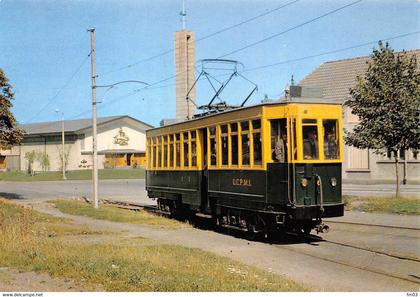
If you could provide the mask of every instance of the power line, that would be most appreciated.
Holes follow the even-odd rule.
[[[297,25],[283,31],[270,36],[242,47],[238,49],[232,51],[223,55],[218,57],[219,58],[223,58],[225,57],[239,52],[267,41],[284,34],[296,29],[304,26],[311,23],[342,10],[346,8],[354,5],[362,1],[363,0],[358,0],[346,5],[345,5],[314,18]]]
[[[379,40],[371,41],[347,47],[324,52],[318,54],[310,55],[298,58],[292,59],[287,60],[265,65],[258,66],[243,70],[240,73],[255,71],[261,69],[273,67],[280,65],[285,64],[296,62],[317,57],[336,53],[357,48],[369,45],[376,44]],[[169,80],[175,77],[173,74],[173,76],[157,81],[149,85],[149,86],[138,89],[112,99],[106,103],[113,103],[122,99],[127,98],[134,95],[143,90],[144,91],[164,88],[173,86],[176,84],[169,84],[161,86],[155,86],[161,83]],[[420,31],[415,31],[381,39],[380,40],[384,41],[388,41],[397,39],[413,35],[420,34]],[[82,115],[90,113],[90,110],[88,110],[70,118],[71,119],[77,118]],[[97,109],[103,108],[102,106]],[[221,75],[226,75],[225,73]]]
[[[245,24],[253,21],[260,18],[273,13],[281,9],[296,3],[301,0],[295,0],[285,4],[255,16],[233,25],[229,26],[217,31],[204,36],[196,40],[195,39],[195,43],[205,40],[214,36],[225,32]],[[142,59],[138,61],[107,72],[100,74],[103,76],[112,73],[120,71],[126,69],[134,67],[140,64],[166,55],[172,53],[176,49],[172,48],[147,58]]]
[[[53,100],[57,98],[58,96],[62,91],[62,90],[66,88],[80,70],[82,67],[86,62],[90,56],[91,55],[91,51],[83,60],[82,62],[73,73],[69,79],[66,82],[57,92],[54,96],[50,98],[47,102],[34,116],[29,119],[26,123],[28,123],[32,121],[38,117],[53,101]]]
[[[261,69],[268,68],[280,65],[299,61],[317,57],[336,53],[365,46],[375,44],[379,41],[377,40],[373,41],[372,41],[356,45],[338,49],[317,54],[307,56],[288,60],[283,61],[265,65],[253,67],[248,69],[243,70],[241,73],[245,72],[249,72]],[[387,38],[380,40],[387,41],[394,40],[400,38],[412,35],[419,34],[420,32],[420,31],[414,31],[416,32],[412,32],[395,36]]]
[[[306,25],[332,14],[363,1],[364,0],[358,0],[346,5],[345,5],[333,10],[323,14],[317,17],[300,24],[295,26],[276,34],[270,36],[261,40],[248,45],[221,56],[217,58],[222,58],[232,54],[243,50],[269,40],[286,33]],[[169,80],[175,77],[175,75],[173,75],[153,84],[148,87],[150,87]],[[289,5],[293,3],[291,2],[290,1]],[[294,3],[297,1],[293,2]],[[281,8],[276,8],[279,9]]]

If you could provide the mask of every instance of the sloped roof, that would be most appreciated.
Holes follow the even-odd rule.
[[[25,134],[48,134],[61,133],[62,129],[62,121],[54,121],[52,122],[45,122],[19,125],[25,132]],[[73,133],[85,129],[92,128],[92,119],[80,119],[76,120],[64,120],[64,127],[65,133]],[[129,116],[125,115],[121,116],[99,117],[97,120],[97,126],[119,119],[125,118],[129,118],[134,120],[142,124],[147,128],[152,128],[152,126]]]
[[[371,56],[366,56],[364,57],[360,57],[348,59],[326,62],[321,65],[299,82],[299,85],[305,87],[317,87],[322,88],[323,94],[323,98],[330,99],[334,99],[339,98],[346,101],[350,96],[349,89],[355,86],[357,75],[362,76],[368,70],[368,62]],[[420,49],[409,51],[406,52],[410,55],[415,54],[419,62],[420,62]],[[420,63],[416,64],[420,70]]]

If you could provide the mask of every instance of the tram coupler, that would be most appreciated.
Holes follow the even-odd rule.
[[[320,233],[328,233],[329,231],[329,226],[324,224],[325,223],[322,223],[320,224],[316,226],[315,225],[315,229],[318,235],[319,232]]]

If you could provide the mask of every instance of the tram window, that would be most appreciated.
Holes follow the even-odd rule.
[[[228,126],[226,125],[222,125],[221,128],[221,132],[222,134],[227,133],[228,133]]]
[[[249,122],[247,121],[243,121],[245,122],[241,122],[241,127],[242,131],[246,131],[249,130]]]
[[[160,167],[162,159],[162,147],[160,137],[156,137],[156,148],[157,158],[156,167]]]
[[[338,144],[337,140],[338,138],[337,131],[338,133],[337,124],[337,120],[323,120],[324,142],[324,156],[326,160],[337,159],[339,158],[339,153]]]
[[[272,160],[276,162],[287,162],[288,158],[287,157],[287,136],[286,123],[286,119],[281,119],[277,120],[270,120],[271,132],[271,152]]]
[[[238,129],[238,125],[237,123],[234,123],[230,124],[231,133],[230,138],[231,136],[231,165],[238,165],[238,132],[237,134]]]
[[[259,130],[261,127],[261,121],[259,120],[253,120],[252,123],[253,130]]]
[[[191,166],[197,166],[197,157],[196,140],[196,131],[191,131],[190,135],[191,137]]]
[[[291,141],[292,141],[293,153],[292,155],[294,160],[298,159],[297,158],[297,142],[296,119],[292,119],[292,136],[293,134]]]
[[[147,138],[147,164],[150,169],[151,165],[151,150],[150,148],[151,142],[150,138]]]
[[[258,133],[253,133],[254,154],[254,165],[261,165],[262,163],[262,148],[261,135],[258,131]]]
[[[189,157],[188,159],[189,153],[189,141],[188,132],[184,132],[183,135],[183,166],[188,167],[189,165]]]
[[[169,135],[169,167],[173,167],[174,165],[174,139],[173,135]]]
[[[196,141],[194,140],[192,140],[191,145],[191,150],[192,158],[191,156],[192,166],[197,166],[197,158],[196,151],[197,153],[196,146]]]
[[[303,119],[302,122],[304,124],[317,124],[317,120],[315,119]]]
[[[179,167],[180,165],[180,155],[181,157],[180,150],[180,134],[175,134],[175,155],[176,153],[175,162],[175,167]]]
[[[249,134],[247,133],[241,135],[242,145],[242,164],[245,165],[249,165],[250,163],[250,143]]]
[[[168,144],[167,140],[168,140],[167,136],[164,136],[163,147],[164,148],[163,151],[163,167],[167,167],[168,153]]]
[[[303,140],[303,153],[304,159],[309,160],[315,160],[319,158],[318,141],[317,126],[309,125],[311,126],[303,126],[302,128]]]
[[[156,168],[156,138],[153,138],[152,151],[152,167],[155,168]]]
[[[226,134],[221,136],[222,154],[222,165],[228,165],[228,135]]]
[[[217,150],[216,135],[216,127],[211,127],[209,128],[210,142],[210,165],[217,165],[217,161],[216,154]]]

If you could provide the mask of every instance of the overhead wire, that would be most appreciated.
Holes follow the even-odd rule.
[[[309,24],[325,17],[347,8],[363,1],[364,0],[359,0],[355,1],[335,9],[316,17],[304,22],[287,29],[278,33],[274,34],[270,36],[242,47],[227,53],[220,56],[217,58],[223,58],[239,52],[267,41],[294,30]]]
[[[281,9],[301,1],[302,0],[294,0],[280,6],[255,16],[247,19],[238,23],[224,28],[204,36],[196,40],[195,39],[195,43],[205,40],[214,36],[225,32],[233,29],[260,18],[273,13]],[[142,59],[138,61],[107,72],[100,74],[102,76],[134,67],[142,63],[161,57],[171,53],[175,51],[175,48],[172,48],[152,56]]]
[[[60,89],[56,92],[54,96],[51,97],[44,106],[30,118],[26,123],[28,123],[32,121],[38,117],[58,96],[70,83],[73,79],[78,73],[82,67],[86,62],[90,56],[91,54],[91,52],[89,52],[89,53],[83,60],[70,77]]]
[[[252,72],[257,70],[267,68],[274,67],[279,65],[291,63],[322,56],[336,53],[348,50],[359,48],[365,46],[376,44],[379,40],[375,40],[355,45],[333,50],[320,53],[316,54],[293,59],[286,60],[270,64],[258,66],[242,70],[240,73]],[[112,99],[107,102],[112,103],[131,96],[141,91],[144,91],[158,89],[174,86],[176,84],[169,84],[161,86],[155,86],[161,83],[175,77],[176,76],[172,76],[165,79],[157,81],[149,85],[149,86],[138,89]],[[415,31],[381,39],[380,40],[384,41],[388,41],[398,39],[409,36],[413,35],[420,34],[420,31]],[[74,119],[79,117],[82,115],[90,113],[92,111],[88,110],[76,115],[71,117],[70,119]],[[228,74],[221,74],[217,76],[224,76]],[[216,78],[212,76],[213,80]]]
[[[349,7],[363,1],[364,0],[358,0],[340,7],[323,14],[315,18],[309,20],[278,33],[248,45],[235,50],[223,55],[218,57],[218,58],[222,58],[232,54],[243,50],[269,40],[286,33],[304,26],[316,21],[320,19]],[[175,75],[171,76],[163,79],[150,85],[149,87],[157,85],[161,83],[169,80],[175,77]]]

